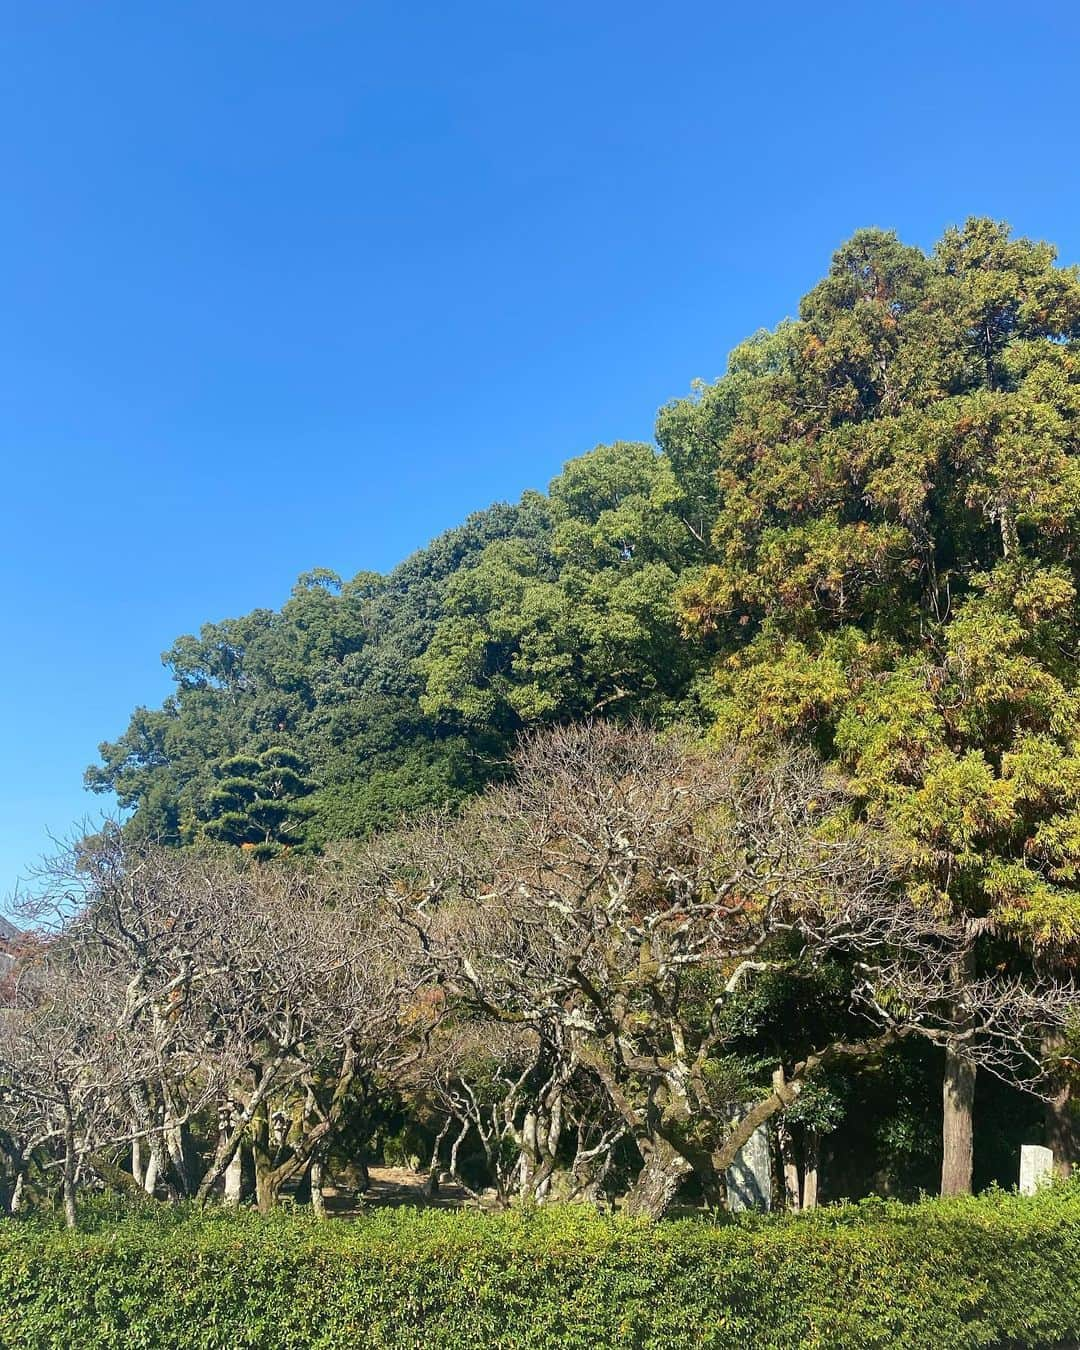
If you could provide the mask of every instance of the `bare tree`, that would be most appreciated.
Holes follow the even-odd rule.
[[[132,844],[117,830],[53,868],[52,889],[38,889],[37,910],[52,915],[48,962],[48,1000],[43,993],[43,975],[26,968],[42,1004],[22,1024],[9,1058],[13,1082],[27,1083],[46,1051],[26,1038],[75,1033],[80,1008],[94,1015],[78,1037],[90,1083],[93,1056],[99,1058],[95,1101],[106,1101],[116,1121],[106,1142],[131,1149],[131,1177],[149,1192],[206,1199],[245,1146],[252,1151],[259,1208],[271,1208],[282,1188],[315,1167],[316,1177],[346,1114],[354,1114],[364,1084],[409,1053],[417,1032],[403,1017],[413,987],[404,934],[374,887],[338,860],[268,867],[251,864],[235,853],[182,852]],[[193,1140],[190,1127],[216,1121],[217,1139],[207,1152]],[[99,1150],[103,1171],[116,1162]]]
[[[436,814],[410,829],[328,857],[254,864],[235,851],[168,850],[132,843],[114,829],[68,858],[38,895],[49,935],[8,969],[0,1025],[0,1139],[9,1208],[21,1195],[33,1159],[43,1175],[56,1176],[70,1222],[78,1185],[94,1177],[159,1196],[238,1199],[242,1158],[251,1155],[260,1210],[307,1175],[318,1212],[327,1161],[348,1130],[362,1154],[372,1106],[386,1085],[423,1095],[442,1111],[430,1174],[446,1166],[475,1191],[464,1151],[479,1152],[500,1204],[600,1193],[618,1153],[641,1159],[623,1204],[627,1212],[662,1215],[691,1174],[709,1204],[724,1204],[726,1170],[758,1126],[796,1113],[804,1088],[834,1062],[872,1058],[893,1040],[920,1035],[1037,1094],[1058,1091],[1042,1055],[1077,1015],[1077,990],[1048,976],[1009,974],[980,966],[981,931],[909,899],[886,839],[850,822],[842,790],[810,755],[789,750],[766,762],[732,748],[699,749],[643,729],[596,724],[553,730],[524,741],[510,782],[492,789],[461,815]],[[776,1044],[763,1074],[752,1006],[766,988],[811,978],[824,967],[844,972],[848,1001],[826,1031]]]
[[[107,963],[59,943],[41,947],[36,956],[24,955],[17,992],[0,1019],[0,1127],[13,1145],[10,1154],[15,1172],[15,1200],[25,1179],[27,1166],[36,1152],[45,1150],[44,1172],[59,1172],[64,1219],[73,1228],[76,1220],[76,1192],[79,1184],[107,1163],[102,1161],[107,1152],[131,1137],[126,1105],[131,1088],[147,1073],[148,1063],[141,1043],[130,1035],[123,1018],[124,989]]]
[[[964,930],[904,899],[883,841],[843,820],[841,794],[810,756],[789,751],[764,764],[732,749],[701,752],[646,731],[596,724],[556,730],[527,740],[516,760],[514,783],[492,790],[461,822],[436,818],[394,845],[400,864],[393,883],[450,997],[497,1023],[534,1028],[558,1024],[576,1060],[594,1071],[642,1156],[642,1171],[624,1203],[628,1211],[661,1215],[691,1172],[713,1204],[724,1202],[724,1173],[756,1127],[793,1104],[808,1078],[838,1059],[872,1056],[893,1039],[918,1032],[938,1038],[963,1037],[971,1052],[1010,1074],[1023,1056],[1019,989],[958,979],[969,938]],[[777,1064],[766,1092],[745,1111],[714,1066],[738,1036],[740,999],[764,970],[794,972],[841,957],[857,966],[855,1037],[837,1038],[790,1062]],[[1044,1017],[1054,1004],[1045,991],[1033,991],[1025,1015]],[[1072,991],[1055,994],[1060,1006],[1076,1006]]]
[[[471,1142],[481,1149],[497,1204],[504,1207],[513,1202],[543,1204],[553,1199],[596,1198],[613,1150],[626,1128],[613,1112],[595,1075],[577,1059],[558,1022],[542,1029],[476,1017],[445,1022],[414,1069],[413,1082],[445,1115],[446,1123],[436,1139],[431,1165],[434,1173],[443,1159],[454,1179],[476,1199],[479,1194],[462,1171],[462,1148]]]

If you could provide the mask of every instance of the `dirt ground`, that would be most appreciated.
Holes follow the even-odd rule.
[[[426,1194],[427,1174],[402,1167],[369,1166],[370,1186],[363,1191],[331,1186],[325,1188],[326,1207],[330,1213],[344,1217],[364,1208],[409,1206],[418,1207],[458,1208],[471,1201],[466,1191],[455,1183],[441,1183],[433,1197]]]

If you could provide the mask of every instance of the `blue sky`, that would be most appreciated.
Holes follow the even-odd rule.
[[[139,702],[158,703],[169,688],[158,654],[202,622],[281,602],[300,570],[386,568],[473,509],[546,483],[565,459],[605,439],[649,437],[657,405],[722,372],[731,345],[790,313],[855,227],[880,224],[923,246],[969,214],[991,214],[1059,245],[1064,261],[1080,261],[1080,184],[1075,86],[1080,10],[1074,3],[781,3],[733,8],[717,3],[303,3],[35,3],[2,5],[0,249],[6,266],[0,318],[0,442],[4,486],[0,565],[7,656],[0,665],[0,892],[99,800],[81,790],[81,771]]]

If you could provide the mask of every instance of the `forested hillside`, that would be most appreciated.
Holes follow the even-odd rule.
[[[646,723],[760,766],[808,749],[827,766],[822,788],[802,791],[800,813],[814,813],[822,791],[840,790],[845,827],[871,830],[909,909],[887,921],[896,965],[860,994],[865,969],[849,931],[842,976],[800,966],[823,933],[809,934],[790,973],[784,923],[767,938],[779,951],[750,996],[740,1093],[767,1092],[761,1066],[776,1056],[809,1086],[797,1111],[773,1088],[773,1100],[811,1141],[847,1114],[852,1148],[903,1188],[938,1167],[944,1192],[971,1189],[976,1071],[987,1103],[986,1176],[1007,1177],[1031,1102],[995,1107],[991,1077],[1042,1082],[1046,1139],[1064,1170],[1076,1152],[1066,1011],[1080,946],[1080,776],[1078,654],[1080,647],[1080,277],[1047,244],[1012,238],[1006,226],[974,218],[926,253],[879,229],[856,233],[791,319],[736,348],[723,378],[660,410],[655,445],[617,442],[571,460],[547,490],[476,514],[383,577],[363,572],[347,582],[324,570],[304,575],[283,607],[209,625],[165,653],[177,687],[161,710],[138,709],[86,780],[131,808],[128,843],[225,841],[260,857],[319,854],[335,841],[367,837],[428,805],[459,806],[532,755],[524,730],[587,720]],[[836,1004],[840,1039],[876,1017],[893,1039],[887,1074],[822,1078],[811,1032]],[[625,990],[645,977],[627,955],[626,983],[591,1034],[609,1034],[615,1060],[642,1030],[671,993],[654,989],[632,1014]],[[644,1159],[669,1158],[672,1139],[604,1068],[589,1059]],[[692,962],[739,984],[738,940],[694,949]],[[701,1032],[696,1011],[671,1045],[661,1028],[641,1064],[678,1059]],[[572,963],[559,978],[595,1011],[604,988]],[[551,995],[515,993],[507,1017],[552,1018]],[[442,843],[426,854],[423,831],[403,845],[438,874]],[[678,1166],[692,1168],[708,1195],[711,1172],[683,1141]],[[502,999],[456,975],[485,1017]],[[722,1072],[716,1043],[704,1037],[700,1073]],[[553,778],[541,822],[570,789]],[[923,952],[917,995],[903,966]],[[693,1122],[711,1118],[703,1079]],[[663,1080],[671,1112],[687,1091]],[[485,882],[471,899],[483,928]],[[490,955],[506,934],[475,938]],[[730,818],[754,818],[744,800]]]
[[[974,219],[927,255],[880,230],[861,231],[836,254],[826,278],[802,302],[799,319],[755,336],[732,353],[725,377],[660,410],[656,446],[616,442],[572,460],[547,490],[479,512],[383,576],[362,572],[346,583],[323,569],[303,575],[283,608],[209,624],[164,654],[177,688],[161,710],[140,708],[86,780],[136,809],[132,829],[179,844],[205,835],[274,850],[363,834],[424,803],[459,800],[499,773],[516,734],[532,724],[595,716],[686,722],[742,737],[804,735],[849,769],[865,802],[886,809],[924,865],[924,882],[1057,942],[1075,936],[1080,762],[1075,757],[1078,492],[1077,443],[1080,283],[1048,245],[1010,238],[1006,227]]]
[[[303,575],[281,611],[258,610],[179,639],[165,657],[177,689],[161,710],[138,709],[120,740],[102,746],[102,764],[87,771],[92,789],[115,789],[124,805],[137,807],[132,830],[179,844],[205,835],[273,850],[285,844],[317,847],[332,839],[361,835],[423,804],[458,800],[501,771],[516,733],[537,722],[598,714],[701,719],[693,678],[703,665],[704,644],[682,641],[676,598],[681,579],[707,558],[715,490],[696,453],[683,454],[678,439],[671,455],[628,442],[601,447],[569,464],[545,495],[528,492],[516,506],[498,504],[474,515],[384,576],[362,572],[347,583],[324,569]]]

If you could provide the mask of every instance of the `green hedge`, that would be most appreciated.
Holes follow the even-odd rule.
[[[391,1347],[395,1350],[491,1350],[496,1347],[669,1350],[711,1347],[946,1348],[1002,1345],[1046,1346],[1080,1337],[1080,1186],[1071,1183],[1030,1198],[1005,1193],[909,1206],[878,1201],[789,1218],[755,1218],[716,1225],[694,1220],[655,1225],[599,1217],[577,1208],[498,1216],[468,1213],[385,1211],[352,1223],[318,1224],[302,1216],[142,1214],[74,1235],[30,1223],[0,1221],[0,1344],[4,1347],[186,1348]]]

